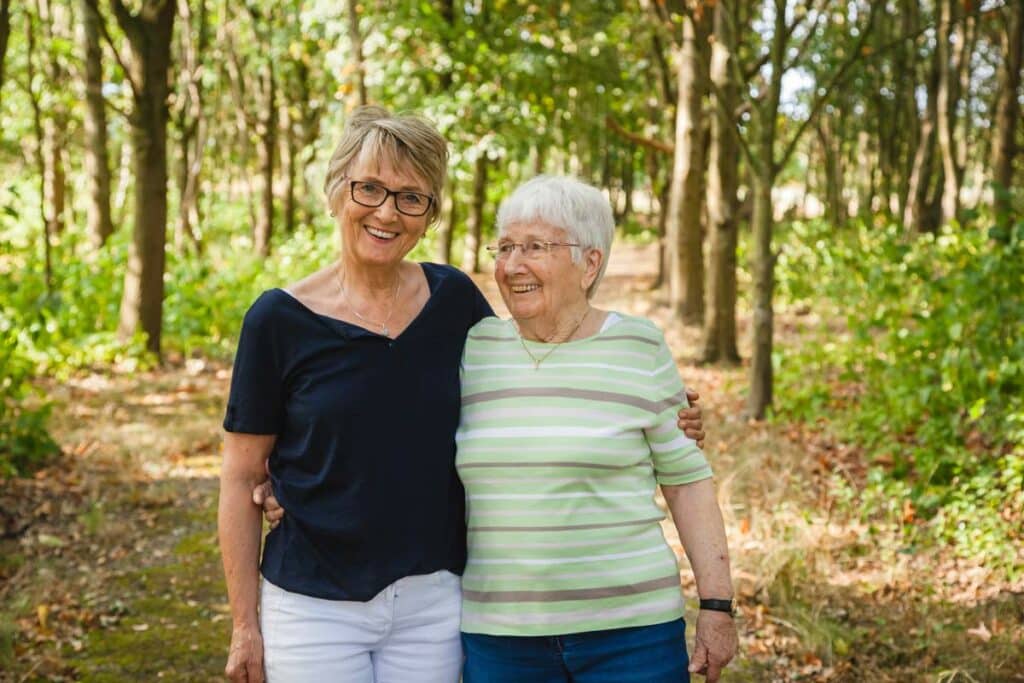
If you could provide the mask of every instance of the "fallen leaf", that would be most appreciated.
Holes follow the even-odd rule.
[[[991,633],[984,623],[985,622],[980,622],[978,627],[970,629],[966,631],[969,634],[980,638],[983,642],[987,642],[991,639],[992,635]]]

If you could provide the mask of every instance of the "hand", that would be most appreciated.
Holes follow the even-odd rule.
[[[686,393],[687,399],[690,404],[688,408],[683,408],[679,411],[677,424],[678,428],[684,432],[687,437],[693,439],[699,448],[704,448],[705,433],[703,429],[702,412],[701,407],[695,404],[699,399],[699,394],[694,390],[687,388]]]
[[[726,613],[703,610],[698,613],[693,657],[690,658],[689,672],[705,675],[708,683],[716,683],[722,670],[735,655],[738,647],[738,637],[733,617]]]
[[[279,524],[285,513],[285,509],[281,507],[273,493],[270,481],[268,480],[260,484],[252,491],[252,502],[258,506],[262,507],[265,519],[272,530]]]
[[[228,661],[224,672],[230,680],[237,683],[264,683],[263,638],[257,626],[236,626],[232,632]]]

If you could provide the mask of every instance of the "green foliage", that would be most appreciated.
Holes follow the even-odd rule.
[[[19,343],[17,331],[6,308],[0,306],[0,368],[4,369],[0,377],[0,477],[13,476],[22,473],[43,462],[59,450],[46,429],[46,421],[49,415],[49,406],[37,400],[33,404],[32,399],[36,398],[30,380],[35,370],[34,364],[24,353]]]
[[[939,234],[909,240],[896,225],[877,230],[863,225],[850,232],[836,233],[820,222],[791,225],[778,266],[779,292],[783,301],[812,306],[825,322],[838,315],[845,319],[847,333],[839,334],[821,327],[822,342],[780,353],[778,392],[781,413],[810,421],[829,419],[840,434],[866,447],[879,463],[868,484],[889,496],[910,497],[917,515],[930,520],[928,528],[966,554],[980,554],[1011,570],[1021,569],[1021,558],[1006,550],[1019,540],[1024,501],[1024,311],[1024,223],[1018,224],[1008,240],[995,240],[977,226],[951,226]]]

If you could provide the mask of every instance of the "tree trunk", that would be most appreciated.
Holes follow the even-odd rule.
[[[10,4],[11,0],[0,0],[0,92],[2,92],[2,88],[4,81],[4,70],[5,60],[10,34]]]
[[[207,124],[203,110],[202,67],[201,60],[208,43],[208,26],[206,0],[198,0],[198,32],[193,27],[192,11],[188,2],[180,6],[182,18],[181,41],[182,78],[181,79],[182,100],[178,123],[180,134],[180,149],[178,174],[179,206],[175,245],[180,252],[188,242],[198,254],[202,252],[202,243],[196,232],[200,223],[199,198],[201,174],[207,130]]]
[[[1011,220],[1010,190],[1013,184],[1013,165],[1017,150],[1016,139],[1020,114],[1020,106],[1017,94],[1020,90],[1022,62],[1022,44],[1024,40],[1024,0],[1016,0],[1009,4],[1006,10],[1008,16],[1001,35],[1002,54],[998,76],[998,100],[995,115],[991,162],[993,177],[994,209],[998,223],[1005,228]]]
[[[481,243],[484,207],[486,200],[486,193],[489,158],[486,152],[481,150],[476,161],[472,204],[467,229],[462,268],[469,272],[480,273],[480,264],[479,255]]]
[[[736,363],[740,360],[736,340],[737,258],[736,254],[738,237],[737,212],[737,195],[739,151],[735,128],[730,113],[736,110],[738,99],[738,88],[733,76],[735,64],[735,33],[732,25],[736,0],[720,0],[714,11],[714,37],[710,68],[710,81],[716,85],[711,124],[711,144],[709,155],[707,206],[708,213],[710,254],[707,277],[707,303],[704,320],[703,361]]]
[[[356,96],[356,105],[366,105],[368,101],[365,79],[365,68],[361,33],[359,27],[359,17],[357,7],[357,0],[348,0],[347,5],[348,32],[351,48],[353,71],[355,82],[353,89]]]
[[[286,234],[290,235],[294,232],[296,225],[296,208],[295,193],[297,166],[297,151],[295,123],[292,119],[289,105],[285,101],[280,108],[281,130],[283,134],[282,155],[282,171],[285,182],[283,198],[284,203],[283,210],[284,227]]]
[[[43,125],[44,131],[44,153],[47,159],[44,178],[44,196],[46,203],[46,220],[49,226],[50,235],[60,235],[64,230],[66,223],[66,174],[64,166],[64,152],[63,131],[57,121],[53,117],[44,119]]]
[[[102,91],[103,74],[102,70],[99,17],[88,2],[82,2],[83,19],[82,32],[85,57],[86,96],[85,129],[85,166],[89,191],[89,203],[87,223],[87,231],[95,247],[100,248],[113,232],[111,213],[111,175],[110,171],[105,103]]]
[[[956,134],[957,105],[960,98],[957,56],[962,52],[965,35],[964,29],[956,30],[954,23],[958,17],[958,0],[940,0],[940,18],[936,48],[939,60],[939,77],[937,97],[937,128],[938,142],[944,173],[944,182],[942,200],[942,221],[947,222],[957,219],[960,207],[960,192],[963,176],[963,168],[958,163],[959,156]],[[951,44],[955,35],[956,45]]]
[[[44,138],[44,153],[46,157],[44,180],[44,197],[47,205],[46,218],[51,236],[62,234],[66,226],[66,199],[65,138],[68,117],[66,107],[57,100],[46,107],[47,115],[43,120]],[[43,33],[49,46],[42,51],[47,61],[46,75],[51,83],[60,83],[65,81],[66,72],[55,53],[58,39],[64,38],[63,26],[65,17],[63,6],[55,8],[49,0],[36,0],[36,12],[40,19]]]
[[[915,153],[909,180],[907,198],[903,218],[904,230],[910,234],[919,234],[927,229],[928,202],[930,183],[933,171],[936,142],[936,121],[938,117],[938,93],[940,73],[940,54],[937,49],[933,54],[927,82],[927,99],[918,137],[918,143]]]
[[[847,208],[843,193],[844,167],[843,163],[842,134],[835,132],[833,128],[842,116],[841,112],[834,117],[822,117],[815,128],[818,136],[825,180],[825,208],[827,220],[834,226],[839,226],[845,223],[847,218]]]
[[[451,251],[452,241],[458,218],[458,203],[456,197],[456,181],[452,178],[447,182],[446,199],[447,210],[439,225],[437,236],[436,251],[436,258],[439,263],[449,264],[451,260]]]
[[[897,217],[905,220],[910,200],[910,187],[917,151],[920,145],[920,129],[916,93],[918,82],[918,61],[916,43],[912,41],[904,41],[904,45],[896,52],[896,64],[893,71],[898,74],[903,73],[912,75],[913,88],[909,83],[897,90],[897,96],[900,100],[899,119],[903,135],[904,158],[897,190],[899,194],[899,206]],[[901,0],[899,9],[900,19],[900,36],[913,35],[919,28],[919,13],[917,0]]]
[[[700,191],[704,169],[703,148],[701,136],[702,102],[706,87],[706,77],[702,72],[701,43],[706,44],[706,22],[695,23],[691,17],[684,17],[682,45],[679,50],[677,90],[679,96],[676,115],[675,145],[669,216],[667,231],[670,254],[669,282],[670,288],[669,301],[673,310],[685,324],[696,324],[702,320],[704,309],[703,231],[700,218],[702,198]]]
[[[788,34],[785,22],[785,0],[776,0],[774,28],[770,51],[771,77],[767,87],[767,96],[757,109],[756,161],[752,170],[753,198],[752,222],[753,242],[752,247],[753,257],[752,268],[753,290],[752,353],[750,373],[750,390],[747,409],[749,414],[756,419],[762,419],[772,402],[773,384],[772,350],[773,346],[773,322],[774,256],[772,252],[773,209],[771,191],[777,172],[774,152],[783,73]]]
[[[118,22],[128,39],[132,54],[130,74],[133,91],[133,110],[130,117],[135,177],[133,240],[130,249],[120,313],[119,335],[126,338],[141,330],[146,336],[146,348],[159,356],[161,344],[167,214],[167,171],[168,75],[171,64],[171,42],[176,6],[175,0],[167,0],[157,7],[146,6],[133,16],[121,0],[112,0],[111,4]],[[88,0],[95,10],[97,0]]]
[[[259,192],[260,202],[256,217],[254,236],[254,245],[258,254],[263,257],[270,256],[273,227],[273,179],[277,142],[276,79],[272,64],[267,63],[262,78],[262,91],[265,95],[264,110],[258,125],[259,143],[256,148],[259,168]]]
[[[772,365],[773,323],[774,257],[771,250],[773,211],[771,193],[773,177],[766,163],[764,168],[759,169],[754,177],[752,222],[753,240],[753,318],[752,325],[753,347],[750,375],[750,393],[748,399],[748,412],[753,418],[762,419],[773,399],[773,369]]]
[[[44,264],[44,283],[47,296],[53,292],[53,278],[50,233],[50,224],[47,218],[47,205],[45,195],[46,157],[44,149],[44,141],[45,135],[41,102],[39,94],[34,90],[36,50],[36,34],[34,15],[30,14],[26,23],[26,40],[27,92],[32,109],[35,138],[31,153],[35,160],[39,183],[40,214],[42,226],[41,236]]]

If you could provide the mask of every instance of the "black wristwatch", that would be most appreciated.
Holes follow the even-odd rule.
[[[723,612],[729,614],[731,617],[734,613],[734,603],[732,599],[700,599],[699,604],[699,609],[701,610]]]

